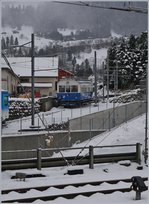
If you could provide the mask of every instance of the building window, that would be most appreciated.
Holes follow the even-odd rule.
[[[21,83],[29,83],[29,79],[25,78],[23,79],[21,79]]]

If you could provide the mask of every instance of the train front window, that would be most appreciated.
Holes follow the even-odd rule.
[[[81,92],[87,92],[87,88],[85,87],[81,87]]]
[[[65,86],[59,86],[59,92],[65,92]]]
[[[78,86],[77,85],[73,85],[72,87],[71,85],[71,92],[78,92]]]
[[[70,86],[68,85],[66,85],[66,92],[70,92]]]

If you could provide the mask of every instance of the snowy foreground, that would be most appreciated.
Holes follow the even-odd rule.
[[[44,168],[41,170],[34,169],[20,170],[19,171],[29,174],[34,173],[41,173],[47,177],[35,178],[27,178],[25,182],[13,179],[11,179],[11,176],[14,176],[17,171],[15,170],[2,172],[2,190],[7,189],[25,187],[51,185],[65,183],[71,183],[87,181],[107,180],[110,179],[130,178],[134,176],[148,177],[148,169],[144,162],[144,157],[142,157],[142,162],[143,170],[137,170],[138,164],[131,162],[131,166],[124,166],[119,163],[99,164],[94,165],[94,169],[89,169],[89,165],[79,166],[69,166],[53,168]],[[145,114],[118,127],[113,129],[109,132],[104,133],[99,136],[97,136],[93,139],[74,146],[95,145],[93,146],[100,145],[129,144],[133,144],[138,142],[142,144],[142,151],[144,148],[145,126]],[[83,203],[87,204],[110,203],[125,203],[148,204],[148,191],[142,192],[142,199],[137,201],[135,199],[135,192],[133,191],[127,193],[116,192],[111,194],[106,194],[106,195],[98,193],[93,195],[89,197],[82,196],[78,196],[71,200],[66,199],[61,197],[55,200],[51,201],[45,201],[45,202],[53,204],[78,204]],[[40,192],[36,190],[31,190],[25,194],[21,194],[14,192],[12,192],[6,195],[2,195],[2,200],[7,200],[13,198],[21,198],[37,196],[44,195],[54,195],[59,193],[65,193],[81,191],[86,190],[93,190],[98,187],[87,185],[78,189],[74,187],[70,186],[60,190],[52,187],[43,192]],[[118,184],[112,184],[104,183],[97,188],[101,189],[121,187],[130,187],[130,183],[119,182]],[[84,170],[84,174],[69,176],[71,175],[65,175],[68,169],[78,169],[82,168]],[[63,152],[64,156],[77,154],[77,152],[69,151]],[[38,200],[33,203],[43,203],[44,201]],[[147,186],[149,182],[145,182]],[[108,171],[103,171],[106,169]],[[113,149],[110,150],[113,152]],[[127,152],[127,149],[124,150]]]

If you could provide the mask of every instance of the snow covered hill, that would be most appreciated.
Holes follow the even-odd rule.
[[[3,27],[2,30],[2,37],[6,38],[7,37],[11,37],[9,36],[13,35],[15,40],[15,38],[18,38],[19,45],[21,45],[31,41],[31,34],[34,32],[32,27],[28,26],[23,26],[22,25],[21,30],[15,29],[10,28],[12,27]],[[42,38],[36,37],[35,43],[35,47],[38,47],[38,49],[43,48],[44,48],[49,45],[49,44],[53,42],[53,40]]]

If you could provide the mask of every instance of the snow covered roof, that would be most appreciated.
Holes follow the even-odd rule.
[[[72,34],[70,33],[76,34],[77,31],[74,29],[62,28],[58,28],[57,31],[64,36],[68,36]]]
[[[58,77],[58,58],[57,56],[55,57],[42,57],[34,58],[35,73],[35,77],[54,77]],[[8,58],[7,58],[15,74],[19,76],[26,77],[31,77],[31,57],[10,57]],[[1,58],[1,67],[8,67],[8,66],[3,58]]]
[[[52,87],[52,83],[34,83],[34,87],[37,88],[51,88]],[[33,85],[30,83],[21,83],[21,86],[26,87],[30,87]]]

